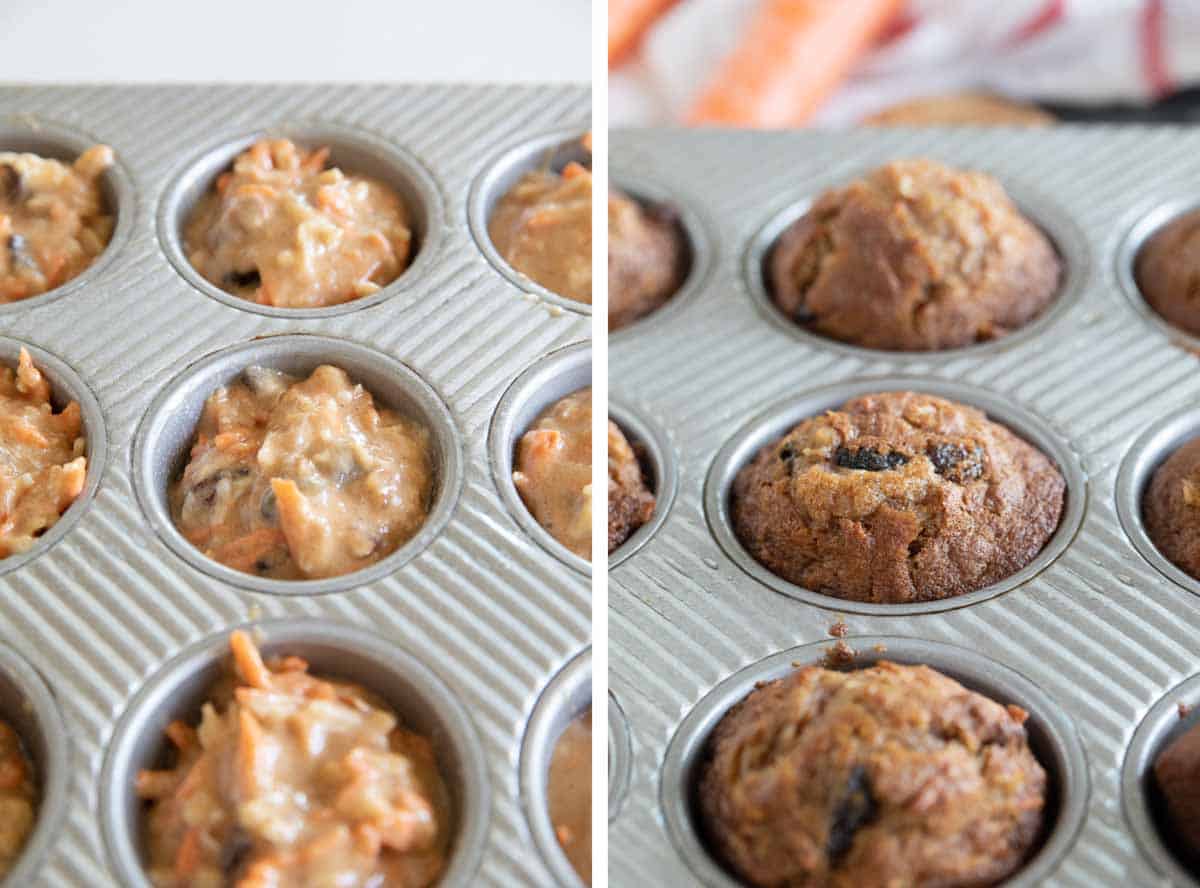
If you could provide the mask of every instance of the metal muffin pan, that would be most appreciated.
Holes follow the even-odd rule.
[[[674,445],[655,425],[636,410],[610,400],[608,407],[609,417],[623,432],[642,464],[644,481],[655,496],[655,507],[651,519],[631,534],[628,539],[609,555],[609,569],[613,568],[632,555],[649,540],[666,519],[677,492],[678,476]]]
[[[540,169],[549,169],[559,173],[572,160],[591,167],[591,154],[583,147],[582,140],[588,127],[577,129],[556,130],[533,139],[525,139],[493,156],[472,186],[468,211],[471,231],[479,248],[499,273],[534,298],[558,309],[586,316],[591,316],[593,306],[557,294],[514,269],[499,253],[492,242],[488,228],[494,209],[500,200],[525,174]]]
[[[626,713],[635,750],[629,794],[610,830],[610,885],[695,884],[697,858],[672,844],[670,800],[684,791],[667,748],[703,701],[744,669],[797,646],[826,643],[833,623],[843,622],[857,648],[862,636],[897,636],[964,650],[946,660],[944,672],[967,677],[965,671],[980,657],[1019,672],[1042,695],[1047,710],[1076,725],[1090,788],[1077,840],[1046,846],[1039,885],[1089,886],[1163,883],[1162,866],[1135,838],[1122,812],[1119,774],[1136,729],[1149,710],[1199,668],[1200,607],[1190,585],[1167,577],[1120,512],[1138,496],[1146,474],[1200,423],[1186,417],[1200,398],[1200,374],[1186,338],[1150,321],[1121,285],[1128,260],[1119,258],[1133,225],[1148,216],[1153,196],[1194,194],[1200,176],[1200,135],[1185,128],[1103,128],[1060,126],[1037,132],[959,128],[847,132],[615,131],[609,139],[613,182],[629,172],[688,202],[702,217],[716,221],[709,260],[712,269],[701,287],[667,323],[633,327],[610,343],[610,397],[640,413],[676,445],[678,495],[661,528],[635,553],[610,571],[609,602],[610,685]],[[883,606],[865,613],[857,603],[782,594],[739,555],[719,515],[731,473],[773,436],[798,420],[860,391],[895,389],[902,382],[979,406],[1041,448],[1063,468],[1070,490],[1059,533],[1041,559],[1006,586],[951,602],[951,609],[917,612]],[[892,159],[926,157],[993,173],[1057,245],[1068,275],[1055,304],[1025,328],[995,342],[933,353],[874,352],[808,334],[781,318],[764,299],[762,259],[775,237],[814,196]],[[1137,468],[1136,494],[1131,500],[1117,476],[1127,458]]]
[[[41,868],[21,885],[123,886],[140,877],[130,856],[129,787],[123,780],[161,749],[162,700],[178,687],[183,708],[197,701],[231,629],[251,623],[332,671],[378,688],[418,727],[444,725],[462,805],[454,867],[443,885],[557,885],[530,838],[519,794],[519,750],[534,701],[565,662],[591,642],[588,579],[542,549],[511,516],[493,480],[486,434],[501,397],[516,378],[549,354],[589,337],[588,318],[546,310],[496,272],[471,236],[467,199],[490,154],[565,127],[583,133],[590,124],[590,95],[584,87],[332,86],[304,85],[0,87],[0,133],[64,130],[113,146],[118,162],[113,185],[120,207],[118,233],[105,256],[72,287],[4,308],[1,361],[26,343],[62,398],[75,397],[84,407],[96,488],[80,500],[26,559],[0,561],[0,645],[29,661],[54,691],[66,728],[52,734],[75,748],[60,822],[39,820]],[[423,531],[389,562],[318,588],[261,588],[252,577],[227,574],[179,539],[163,510],[163,486],[184,455],[205,397],[252,362],[303,372],[324,361],[341,365],[383,403],[423,419],[432,433],[439,469],[437,501]],[[289,135],[332,144],[334,163],[392,181],[417,213],[418,257],[395,285],[342,311],[269,313],[206,289],[169,259],[181,221],[199,189],[253,133]],[[316,621],[310,633],[278,635],[295,620]]]
[[[1082,746],[1071,721],[1044,692],[1018,672],[967,649],[918,639],[875,636],[846,639],[855,654],[851,669],[866,668],[881,660],[930,666],[998,702],[1019,705],[1031,715],[1026,725],[1031,749],[1047,773],[1047,803],[1043,833],[1032,856],[1005,885],[1040,886],[1075,840],[1085,815],[1089,792],[1087,766]],[[831,642],[816,642],[772,655],[747,667],[719,684],[688,714],[668,746],[662,772],[662,805],[671,839],[702,884],[716,888],[735,888],[739,883],[707,849],[702,837],[703,827],[697,822],[695,789],[701,773],[711,732],[727,713],[761,683],[785,677],[799,666],[822,665]]]
[[[437,751],[439,768],[450,796],[451,822],[446,825],[453,838],[447,857],[447,867],[440,884],[471,885],[487,839],[491,790],[482,747],[468,712],[428,665],[388,640],[361,629],[309,618],[247,624],[245,628],[262,636],[259,645],[265,656],[300,656],[309,662],[311,674],[323,678],[337,678],[364,686],[392,708],[402,726],[430,738]],[[144,769],[168,766],[165,726],[178,719],[198,725],[201,707],[230,666],[228,631],[194,644],[163,667],[136,695],[117,726],[102,773],[100,817],[111,862],[122,886],[150,886],[143,870],[142,818],[145,807],[133,788],[137,773]]]

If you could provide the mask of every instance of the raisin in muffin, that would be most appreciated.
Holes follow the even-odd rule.
[[[1170,323],[1191,334],[1200,335],[1200,210],[1183,214],[1166,225],[1152,236],[1140,251],[1136,261],[1135,273],[1138,286],[1146,302]]]
[[[1163,555],[1182,570],[1194,577],[1200,577],[1200,439],[1195,439],[1184,444],[1169,457],[1153,474],[1143,499],[1143,515],[1148,535]]]
[[[610,420],[608,424],[608,470],[609,474],[608,501],[608,550],[610,554],[652,517],[655,506],[655,497],[648,489],[640,463],[634,450],[619,427]]]
[[[1023,568],[1038,554],[1057,528],[1065,497],[1065,480],[1047,456],[975,408],[912,391],[859,396],[836,409],[806,420],[763,449],[738,473],[733,486],[732,516],[737,536],[755,558],[778,576],[811,590],[859,602],[900,603],[941,599],[981,589]]]
[[[699,785],[699,809],[709,843],[747,885],[845,888],[871,886],[977,886],[994,884],[1017,871],[1033,849],[1043,823],[1047,777],[1028,745],[1023,709],[1000,704],[927,667],[882,662],[873,667],[844,673],[812,665],[758,687],[724,717],[710,737]]]
[[[1191,728],[1173,740],[1156,758],[1153,768],[1154,780],[1164,800],[1169,826],[1185,849],[1194,857],[1200,854],[1200,725]]]
[[[768,274],[775,303],[792,320],[823,336],[869,348],[914,351],[954,348],[1000,337],[1034,320],[1054,298],[1062,272],[1056,251],[1041,231],[1023,216],[994,178],[981,172],[961,171],[926,159],[893,162],[844,187],[825,192],[807,213],[785,231],[770,254]]]
[[[609,280],[609,330],[614,331],[628,325],[661,307],[678,289],[685,276],[687,260],[684,241],[678,221],[669,209],[659,206],[645,206],[619,191],[611,190],[608,204],[609,236],[608,258]]]

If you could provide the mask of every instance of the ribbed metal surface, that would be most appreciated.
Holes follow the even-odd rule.
[[[520,742],[532,705],[550,677],[589,642],[589,583],[530,541],[501,504],[487,463],[486,429],[501,394],[517,375],[546,352],[589,336],[589,321],[580,314],[553,312],[529,300],[485,261],[467,228],[467,196],[487,157],[547,131],[589,125],[590,95],[584,87],[232,86],[228,87],[37,87],[0,89],[0,120],[20,125],[47,119],[111,145],[135,186],[134,229],[129,244],[86,289],[40,307],[35,301],[0,318],[0,333],[40,345],[70,364],[99,397],[108,423],[109,457],[95,501],[61,543],[0,580],[0,636],[42,671],[61,704],[77,753],[67,825],[40,872],[39,885],[114,885],[97,825],[97,782],[106,743],[129,697],[175,652],[211,632],[258,617],[313,615],[373,628],[423,659],[455,692],[473,716],[487,750],[494,796],[490,838],[478,885],[549,884],[518,805],[517,770]],[[429,382],[449,406],[466,445],[466,482],[449,526],[424,552],[392,576],[361,588],[318,598],[286,599],[238,591],[183,563],[153,533],[136,504],[130,484],[130,449],[136,424],[162,386],[196,358],[252,337],[283,332],[309,332],[350,339],[397,357]],[[382,304],[333,318],[298,321],[265,317],[220,303],[190,287],[168,262],[158,242],[154,218],[161,195],[187,159],[219,137],[313,121],[363,129],[410,151],[432,172],[443,201],[446,225],[441,250],[421,282]]]
[[[841,133],[615,132],[610,143],[614,182],[626,172],[684,197],[701,215],[717,252],[703,291],[666,323],[624,333],[610,347],[612,398],[638,408],[679,447],[680,487],[672,511],[658,533],[610,575],[610,681],[634,734],[635,764],[630,796],[612,827],[611,885],[688,884],[692,878],[665,831],[659,798],[660,770],[666,745],[689,710],[721,680],[771,653],[826,637],[838,614],[782,596],[750,578],[727,557],[709,530],[702,504],[703,483],[718,451],[741,426],[769,406],[822,386],[863,376],[899,374],[968,383],[999,395],[1042,418],[1078,454],[1088,485],[1082,530],[1061,556],[1036,578],[991,600],[946,613],[906,617],[847,617],[851,635],[888,634],[959,644],[995,658],[1031,678],[1074,719],[1086,748],[1093,792],[1082,833],[1047,885],[1165,884],[1132,840],[1120,807],[1119,772],[1132,733],[1154,702],[1198,667],[1195,642],[1200,625],[1200,600],[1164,578],[1139,555],[1121,528],[1114,505],[1116,470],[1141,429],[1200,397],[1198,360],[1137,309],[1120,289],[1116,264],[1121,242],[1142,213],[1156,203],[1200,195],[1200,133],[1184,129],[1058,128],[1039,132],[871,131]],[[759,230],[782,209],[890,159],[925,156],[994,172],[1033,208],[1072,266],[1079,295],[1038,334],[982,350],[903,357],[860,354],[782,330],[754,301],[744,273],[746,254]]]

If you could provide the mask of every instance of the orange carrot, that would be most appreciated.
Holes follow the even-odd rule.
[[[841,83],[856,61],[886,27],[903,4],[899,0],[763,0],[734,52],[723,62],[716,76],[687,116],[690,124],[766,128],[777,128],[801,125],[808,120],[828,95]]]
[[[608,60],[610,67],[636,46],[639,41],[655,20],[674,4],[677,0],[608,0]]]

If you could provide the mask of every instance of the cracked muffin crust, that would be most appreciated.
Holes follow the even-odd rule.
[[[609,240],[608,254],[609,300],[608,326],[610,331],[618,330],[655,311],[674,295],[684,280],[687,262],[685,241],[678,219],[668,208],[656,205],[647,206],[613,188],[609,193],[608,210]]]
[[[734,478],[731,517],[738,537],[754,558],[780,577],[810,590],[850,600],[883,603],[902,603],[947,598],[983,588],[1023,568],[1041,551],[1058,526],[1065,498],[1065,479],[1047,456],[975,408],[916,392],[890,392],[862,396],[803,422],[759,452]]]
[[[611,419],[608,423],[608,550],[610,554],[653,516],[656,500],[648,488],[640,460],[620,428]]]
[[[1155,311],[1173,325],[1191,334],[1200,335],[1200,209],[1181,215],[1153,234],[1139,252],[1135,262],[1135,278],[1144,299]]]
[[[186,468],[169,489],[172,516],[181,533],[209,557],[238,571],[279,579],[311,579],[338,576],[362,569],[386,557],[414,536],[426,520],[433,490],[433,466],[429,430],[386,408],[376,406],[371,394],[339,368],[322,364],[304,381],[270,368],[252,367],[207,398]]]
[[[885,663],[846,673],[812,665],[758,687],[724,716],[709,740],[698,789],[699,810],[708,840],[721,857],[748,885],[797,888],[886,888],[890,886],[979,886],[995,884],[1015,872],[1034,848],[1044,818],[1046,774],[1028,746],[1023,709],[1000,704],[927,667]]]
[[[33,829],[38,801],[38,793],[33,777],[33,767],[16,732],[8,723],[0,721],[0,880],[10,871],[18,859]]]
[[[387,184],[367,176],[349,175],[329,164],[329,148],[306,151],[287,139],[259,141],[241,153],[201,199],[184,229],[188,259],[201,275],[216,286],[240,298],[263,305],[302,308],[332,306],[372,294],[396,279],[408,266],[414,242],[407,211],[400,197]]]
[[[1060,258],[1044,234],[1021,214],[997,180],[981,172],[961,171],[926,159],[892,162],[841,188],[824,192],[807,213],[783,232],[768,258],[772,299],[789,319],[821,335],[868,348],[913,351],[953,348],[999,338],[1035,319],[1055,297],[1061,274]]]
[[[1166,558],[1191,576],[1200,578],[1200,437],[1183,444],[1155,470],[1146,489],[1142,504],[1144,522],[1149,537]]]
[[[51,385],[34,365],[28,352],[22,347],[16,369],[0,365],[0,559],[26,551],[56,522],[82,492],[86,479],[87,463],[80,405],[73,401],[57,413],[53,407]]]
[[[114,220],[107,207],[100,181],[115,160],[111,147],[97,144],[83,153],[71,165],[29,153],[0,153],[0,304],[21,300],[61,286],[87,269],[104,250],[112,236]]]
[[[235,672],[212,690],[196,727],[180,720],[167,725],[166,734],[175,750],[169,768],[140,771],[135,789],[148,804],[143,824],[148,876],[155,888],[194,888],[198,886],[392,886],[420,888],[434,884],[443,870],[450,837],[448,796],[430,740],[404,728],[385,702],[358,685],[310,676],[306,661],[293,656],[263,660],[249,634],[236,630],[230,637]]]

